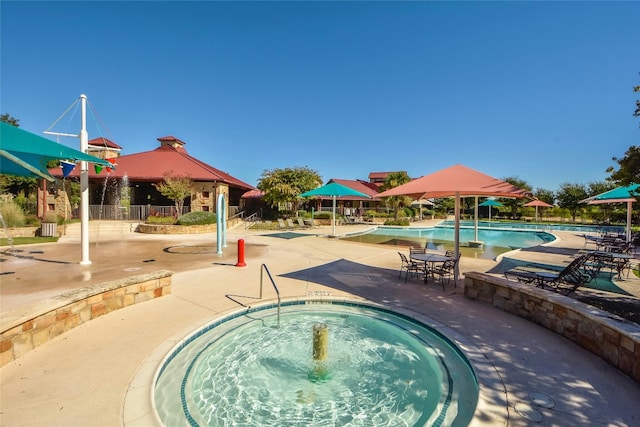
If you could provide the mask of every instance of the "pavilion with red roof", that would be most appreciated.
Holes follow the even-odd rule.
[[[215,211],[218,194],[224,194],[228,206],[239,206],[241,195],[255,187],[232,176],[189,155],[184,147],[186,143],[173,136],[159,137],[160,146],[154,150],[127,155],[119,155],[120,146],[104,138],[93,139],[89,143],[91,153],[116,163],[115,169],[110,170],[95,168],[89,169],[89,183],[90,205],[113,205],[118,197],[116,188],[124,184],[128,187],[130,205],[142,205],[171,206],[175,203],[168,199],[159,192],[154,185],[162,182],[166,176],[187,177],[193,182],[191,196],[184,201],[191,211]],[[68,175],[67,179],[79,178],[81,168],[77,167]],[[63,173],[61,168],[50,169],[51,175],[63,178]]]

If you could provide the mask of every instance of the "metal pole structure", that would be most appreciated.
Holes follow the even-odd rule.
[[[627,214],[626,235],[626,241],[627,243],[631,242],[631,233],[632,213],[632,201],[627,201]]]
[[[459,237],[460,225],[460,193],[456,191],[455,195],[454,214],[455,214],[454,227],[454,247],[455,259],[459,259],[460,253],[460,241]],[[459,275],[459,263],[456,263],[454,270],[454,283],[458,281]]]
[[[478,242],[478,216],[479,212],[478,201],[478,196],[475,196],[474,218],[475,220],[474,225],[475,223],[475,227],[474,241]],[[489,205],[489,209],[491,208]]]
[[[334,194],[333,198],[332,209],[332,234],[335,238],[336,232],[336,197]]]
[[[88,165],[88,161],[81,161],[80,186],[81,184],[81,241],[82,255],[80,265],[87,265],[91,264],[89,257],[89,192]],[[81,119],[80,142],[80,151],[87,154],[88,148],[88,134],[86,128],[86,95],[81,94]]]

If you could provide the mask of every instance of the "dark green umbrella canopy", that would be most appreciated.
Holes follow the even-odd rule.
[[[321,187],[308,191],[304,193],[300,194],[300,197],[334,197],[353,196],[367,198],[371,198],[368,195],[341,184],[334,182],[332,182]]]
[[[353,196],[366,198],[370,198],[370,196],[346,186],[335,182],[332,182],[321,187],[300,194],[300,197],[332,197],[333,201],[332,222],[332,233],[335,237],[335,225],[336,203],[336,197]]]
[[[499,202],[492,199],[489,199],[479,204],[478,206],[482,206],[499,207],[505,206],[503,204]]]
[[[46,167],[47,162],[54,160],[67,160],[72,162],[85,161],[113,168],[115,166],[108,161],[84,153],[6,123],[0,121],[0,173],[5,174],[41,178],[51,181],[55,180],[49,173]]]

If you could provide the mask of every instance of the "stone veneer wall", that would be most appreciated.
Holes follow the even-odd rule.
[[[171,279],[174,272],[163,270],[134,276],[122,279],[74,290],[56,297],[48,304],[46,309],[33,313],[28,316],[17,316],[14,320],[3,321],[2,330],[0,334],[0,366],[3,366],[38,346],[43,344],[57,336],[86,322],[111,312],[128,306],[157,298],[171,293]],[[5,318],[10,317],[10,313],[2,313]]]
[[[217,224],[193,225],[186,226],[184,225],[162,224],[150,224],[142,223],[138,225],[137,231],[141,233],[152,234],[200,234],[213,233],[217,231]],[[227,228],[233,227],[241,223],[243,219],[237,218],[227,220]]]
[[[599,356],[640,384],[640,326],[604,311],[580,302],[580,301],[529,285],[477,272],[467,272],[465,276],[465,286],[464,293],[467,298],[478,300],[541,325],[569,339],[582,347]]]

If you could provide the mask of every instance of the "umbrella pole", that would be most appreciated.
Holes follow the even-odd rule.
[[[455,259],[459,259],[459,240],[460,218],[460,193],[456,191],[455,195],[454,214],[455,214],[454,227],[454,247]],[[459,275],[459,263],[456,263],[454,270],[454,283],[458,283],[457,282]]]
[[[475,196],[475,206],[474,211],[475,223],[474,232],[475,230],[474,239],[477,243],[478,239],[478,196]]]
[[[333,218],[332,223],[332,233],[334,237],[336,233],[336,197],[334,194],[333,199],[332,213]]]
[[[626,241],[628,244],[631,240],[631,232],[632,212],[632,201],[627,201],[627,214],[626,235]]]

